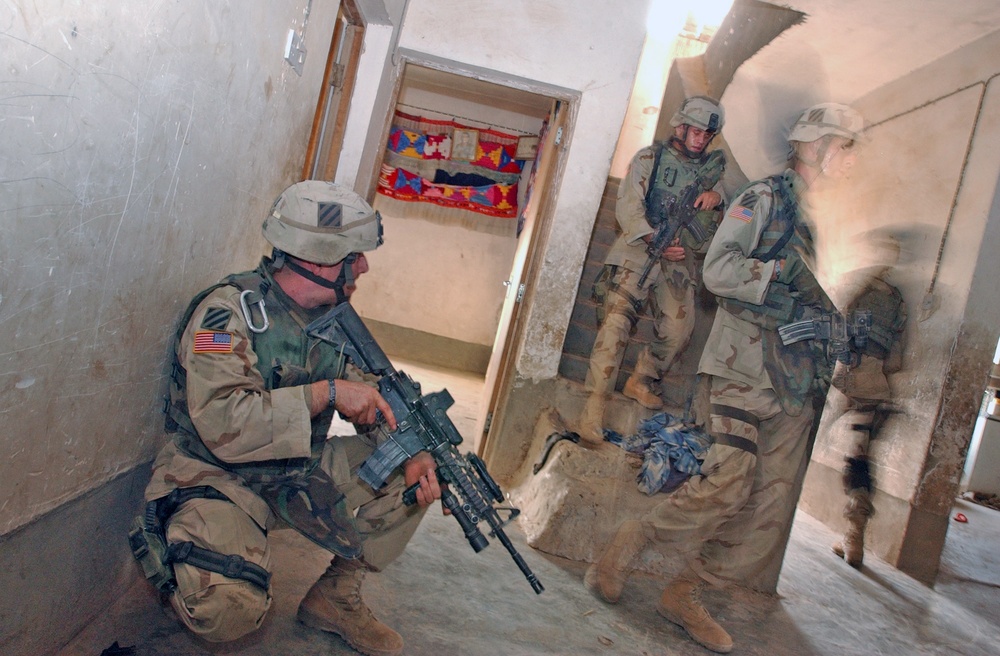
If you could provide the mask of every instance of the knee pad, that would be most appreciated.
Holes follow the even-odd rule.
[[[179,587],[171,596],[171,603],[180,619],[193,633],[210,642],[228,642],[243,637],[260,627],[273,599],[268,592],[249,582],[235,580],[231,582],[213,584],[185,595]]]

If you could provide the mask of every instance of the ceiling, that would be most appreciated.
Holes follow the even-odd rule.
[[[830,99],[851,103],[888,82],[919,68],[977,39],[1000,29],[1000,0],[786,0],[769,4],[790,8],[805,14],[805,21],[789,29],[742,66],[741,72],[760,78],[782,79],[801,84],[825,83]]]

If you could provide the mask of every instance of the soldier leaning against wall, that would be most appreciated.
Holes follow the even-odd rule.
[[[633,157],[620,187],[615,213],[621,232],[609,252],[593,288],[600,325],[591,354],[585,384],[588,394],[577,428],[584,443],[602,444],[605,408],[615,388],[621,362],[639,317],[648,307],[654,322],[654,340],[641,352],[632,375],[627,379],[622,393],[648,409],[658,410],[664,405],[654,388],[689,344],[695,324],[695,293],[704,253],[718,225],[722,198],[720,181],[725,169],[724,150],[706,151],[710,143],[724,125],[724,110],[718,102],[702,95],[686,99],[671,118],[673,133],[668,140],[642,149]],[[677,225],[682,214],[687,222]]]

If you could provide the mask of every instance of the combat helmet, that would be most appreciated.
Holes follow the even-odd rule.
[[[315,180],[306,180],[290,186],[278,196],[262,226],[263,237],[278,251],[315,264],[335,265],[354,253],[374,250],[383,242],[381,217],[362,197],[349,188],[334,183]]]
[[[839,136],[850,140],[861,141],[865,140],[864,130],[865,130],[864,120],[861,114],[847,105],[836,103],[820,103],[809,108],[802,113],[791,129],[788,139],[791,142],[811,142],[827,135]]]
[[[706,96],[698,95],[686,99],[674,114],[670,121],[671,127],[677,127],[684,124],[690,125],[712,133],[717,133],[722,130],[724,123],[724,108],[715,100]]]

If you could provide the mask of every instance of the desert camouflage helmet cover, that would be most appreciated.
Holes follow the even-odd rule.
[[[721,105],[713,99],[706,96],[694,96],[685,100],[672,117],[670,123],[671,127],[677,127],[683,124],[691,125],[700,129],[716,133],[723,129],[724,119],[724,111]]]
[[[366,201],[352,190],[340,185],[324,181],[308,180],[291,185],[277,198],[263,224],[263,235],[271,245],[287,254],[312,263],[328,265],[336,264],[352,253],[375,250],[382,242],[381,218]]]
[[[788,140],[800,142],[811,142],[827,135],[833,135],[858,141],[865,140],[864,130],[865,130],[864,120],[861,114],[849,106],[837,103],[822,103],[813,106],[803,112],[791,129]]]

